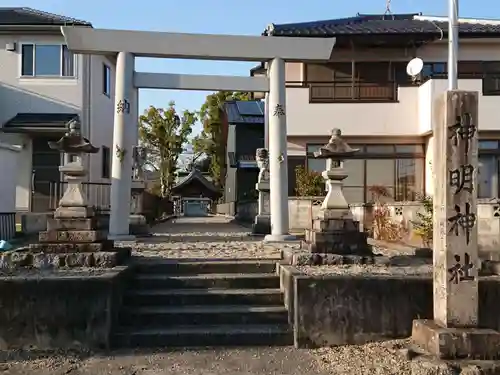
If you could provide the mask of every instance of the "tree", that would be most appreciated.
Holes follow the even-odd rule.
[[[199,118],[203,125],[203,129],[200,135],[193,138],[192,144],[195,152],[199,153],[203,153],[209,158],[210,162],[209,170],[213,183],[220,188],[223,188],[225,174],[224,170],[226,155],[226,140],[223,133],[220,112],[224,103],[229,100],[250,100],[250,94],[243,92],[236,92],[221,91],[208,95],[198,114]]]
[[[419,210],[416,214],[417,220],[411,222],[413,226],[413,230],[416,235],[420,237],[424,246],[430,248],[432,247],[433,235],[433,200],[432,196],[422,195],[418,199],[422,204],[423,208],[423,212]]]
[[[324,191],[325,183],[324,179],[321,174],[316,172],[307,170],[304,166],[300,165],[295,168],[296,182],[296,192],[298,196],[320,196],[324,195]]]
[[[194,124],[197,120],[196,113],[185,110],[180,117],[176,111],[174,102],[170,102],[167,109],[150,106],[139,119],[139,137],[141,145],[147,148],[148,152],[148,157],[145,164],[159,172],[160,176],[160,193],[161,197],[168,197],[175,181],[177,166],[180,156],[191,132]]]

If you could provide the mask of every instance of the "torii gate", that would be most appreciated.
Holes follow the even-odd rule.
[[[335,42],[335,38],[300,38],[198,34],[98,29],[79,27],[60,27],[69,50],[75,53],[88,54],[117,55],[115,90],[115,107],[113,141],[111,200],[111,212],[109,229],[110,239],[119,240],[134,239],[129,234],[129,212],[131,193],[132,149],[137,143],[138,88],[190,90],[269,92],[268,121],[270,184],[271,234],[265,237],[266,241],[282,241],[293,238],[289,233],[287,150],[285,70],[285,61],[329,61]],[[268,62],[268,77],[243,77],[150,73],[134,72],[134,56],[147,57]]]

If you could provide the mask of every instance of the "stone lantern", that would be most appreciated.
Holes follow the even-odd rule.
[[[58,142],[49,142],[50,148],[65,154],[65,164],[58,169],[64,174],[67,183],[67,187],[52,218],[48,219],[47,230],[39,232],[39,243],[29,245],[31,250],[46,253],[59,253],[63,254],[80,253],[88,253],[80,258],[84,264],[79,261],[71,264],[90,266],[94,263],[98,263],[96,252],[111,251],[114,242],[107,240],[107,232],[91,206],[89,206],[82,184],[86,175],[87,171],[82,162],[82,155],[87,154],[93,154],[98,152],[99,148],[93,146],[89,140],[81,136],[78,122],[74,121],[69,124],[69,130]],[[92,256],[88,255],[93,252]]]
[[[265,148],[258,148],[256,151],[256,159],[259,169],[258,180],[256,184],[256,189],[258,192],[258,213],[255,218],[252,230],[253,234],[267,234],[271,233],[270,201],[270,192],[269,169],[269,151]]]
[[[86,195],[82,188],[82,183],[87,173],[87,171],[82,162],[82,154],[92,154],[96,153],[100,150],[95,147],[85,138],[81,136],[79,123],[75,120],[69,124],[68,132],[57,142],[48,142],[51,149],[57,150],[66,155],[65,160],[65,164],[58,169],[63,173],[68,184],[53,217],[58,218],[87,218],[95,216],[92,207],[88,206]]]
[[[326,184],[327,194],[321,206],[318,216],[314,218],[312,228],[306,230],[305,241],[310,251],[317,253],[351,254],[356,255],[372,255],[371,249],[367,243],[367,234],[359,231],[359,222],[354,220],[348,204],[343,193],[343,180],[348,176],[346,171],[343,167],[343,161],[354,156],[360,150],[351,148],[342,138],[340,129],[332,129],[330,141],[314,153],[314,157],[320,159],[326,159],[326,170],[321,172]]]

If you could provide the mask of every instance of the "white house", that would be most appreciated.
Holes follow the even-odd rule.
[[[347,199],[353,203],[370,201],[370,185],[385,185],[397,201],[413,200],[418,193],[432,193],[432,111],[435,100],[447,87],[447,19],[413,14],[357,15],[350,18],[268,26],[262,35],[293,37],[336,37],[337,41],[328,64],[318,64],[313,61],[292,63],[286,65],[287,95],[286,105],[288,138],[289,174],[293,174],[293,167],[304,163],[309,169],[320,171],[324,169],[324,161],[311,159],[312,154],[318,146],[325,143],[332,128],[340,128],[347,141],[353,146],[361,149],[357,158],[346,162],[349,175],[345,182]],[[479,121],[480,153],[479,198],[499,197],[500,149],[500,20],[486,20],[462,19],[460,23],[460,41],[458,71],[459,89],[479,91]],[[413,57],[420,57],[425,63],[422,73],[415,82],[406,73],[406,65]],[[252,75],[265,74],[265,66],[259,66],[251,70]]]
[[[27,8],[0,8],[0,142],[23,146],[19,156],[17,175],[9,178],[17,178],[17,189],[16,208],[18,212],[28,211],[43,212],[53,207],[62,189],[61,178],[58,168],[62,161],[60,154],[49,149],[47,141],[60,138],[65,132],[67,123],[73,119],[79,119],[82,134],[96,146],[102,148],[100,153],[90,156],[86,161],[89,171],[89,192],[92,204],[105,205],[109,195],[110,159],[110,148],[112,144],[114,107],[114,62],[103,56],[74,55],[66,48],[60,29],[61,25],[71,25],[75,27],[93,27],[89,22]]]

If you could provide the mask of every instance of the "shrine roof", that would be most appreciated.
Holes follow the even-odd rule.
[[[194,168],[191,172],[180,181],[172,188],[172,192],[178,191],[195,181],[199,181],[206,189],[213,193],[218,194],[220,193],[219,189],[202,174],[203,173],[198,170]]]

